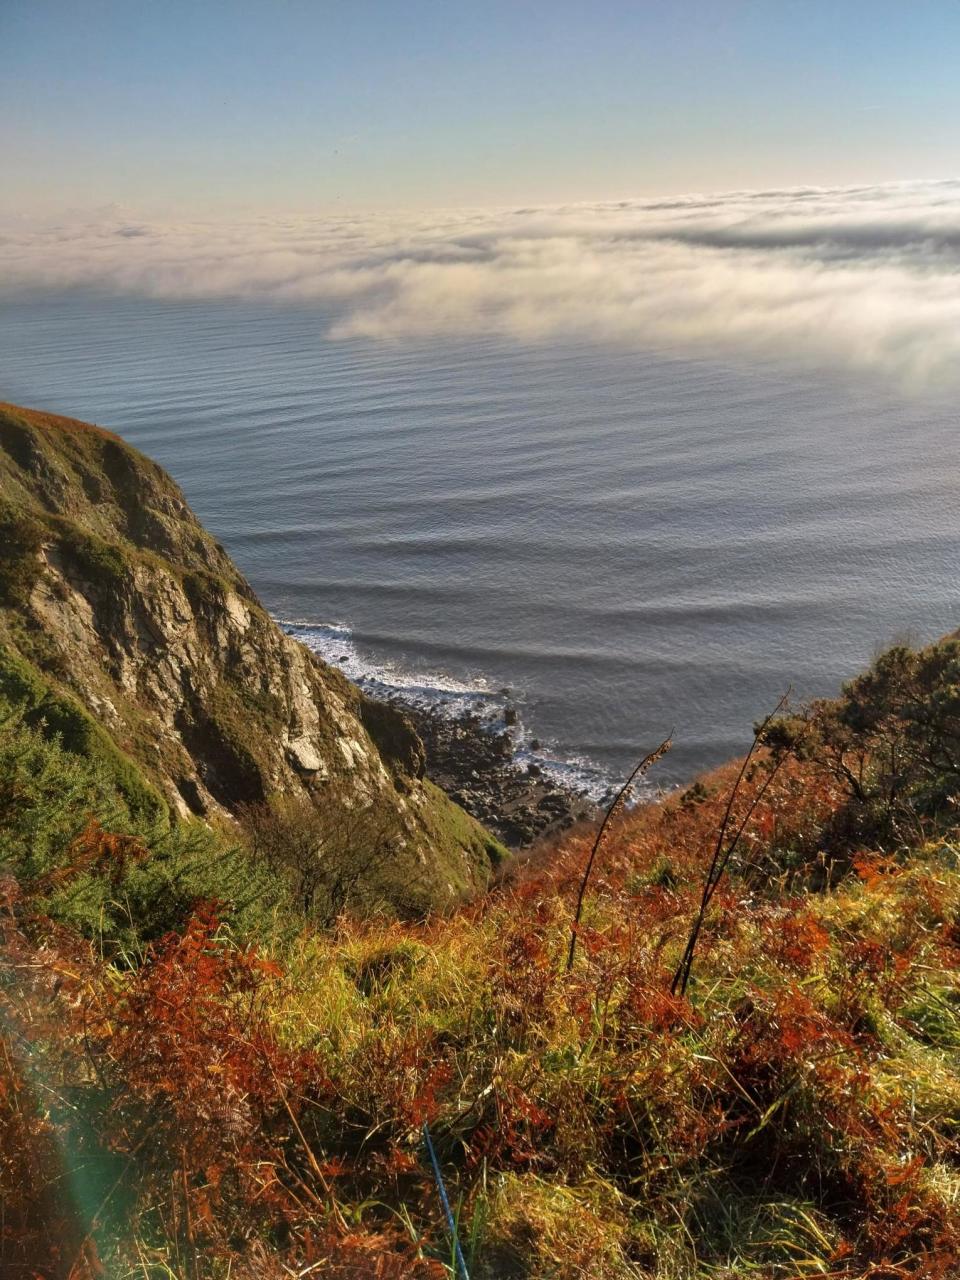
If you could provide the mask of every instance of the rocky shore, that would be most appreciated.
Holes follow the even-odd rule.
[[[517,759],[517,743],[510,727],[512,718],[509,705],[503,718],[478,710],[452,717],[440,710],[392,699],[411,721],[425,746],[427,775],[450,796],[510,848],[520,850],[581,820],[597,817],[597,806],[585,793],[561,785],[534,761],[525,763]]]

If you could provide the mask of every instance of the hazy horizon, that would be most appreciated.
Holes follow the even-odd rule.
[[[420,0],[402,6],[371,0],[351,5],[243,0],[199,5],[180,0],[131,6],[112,0],[77,6],[60,0],[6,0],[0,11],[0,38],[6,57],[0,88],[0,138],[9,179],[0,193],[0,210],[37,216],[116,203],[162,218],[346,208],[410,209],[647,198],[662,194],[913,180],[956,174],[960,81],[956,74],[960,8],[946,0],[923,0],[906,8],[889,0],[754,4],[736,0],[689,0],[674,6],[613,0],[586,8],[568,0],[517,4],[495,0],[480,8]]]

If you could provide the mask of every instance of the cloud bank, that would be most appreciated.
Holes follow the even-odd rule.
[[[917,386],[960,377],[960,180],[865,187],[812,188],[492,211],[461,211],[403,218],[380,217],[259,219],[240,223],[143,223],[111,213],[92,221],[38,228],[0,227],[0,290],[86,288],[159,298],[231,297],[323,302],[331,316],[330,337],[392,341],[445,335],[502,334],[527,342],[583,334],[599,341],[678,349],[737,348],[801,360],[877,369]]]

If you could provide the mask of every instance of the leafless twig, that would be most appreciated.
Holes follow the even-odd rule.
[[[611,822],[626,805],[632,787],[647,771],[668,752],[672,745],[672,730],[670,735],[655,749],[643,757],[631,773],[609,807],[601,824],[585,868],[580,886],[574,918],[571,928],[571,934],[566,967],[567,973],[572,970],[575,954],[577,935],[581,919],[584,900],[588,883],[595,860]]]
[[[695,950],[711,900],[730,860],[760,800],[786,757],[778,757],[760,788],[756,792],[741,823],[726,846],[725,842],[735,802],[751,761],[762,741],[766,730],[771,722],[783,709],[788,701],[790,690],[786,691],[773,709],[755,731],[753,739],[730,793],[715,845],[711,862],[704,883],[699,907],[682,958],[671,983],[671,994],[685,995],[691,972]]]

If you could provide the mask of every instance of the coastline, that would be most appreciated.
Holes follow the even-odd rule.
[[[563,785],[533,761],[525,763],[518,757],[516,740],[500,718],[471,709],[452,714],[394,695],[384,700],[407,717],[425,746],[427,776],[509,848],[518,852],[579,822],[595,819],[601,811],[585,790]]]
[[[565,760],[527,732],[521,718],[524,700],[508,689],[493,690],[484,680],[464,681],[439,673],[419,672],[373,662],[357,646],[349,625],[278,619],[283,629],[351,680],[368,696],[405,714],[423,743],[428,777],[511,850],[519,851],[578,822],[597,818],[615,783],[589,763]]]

